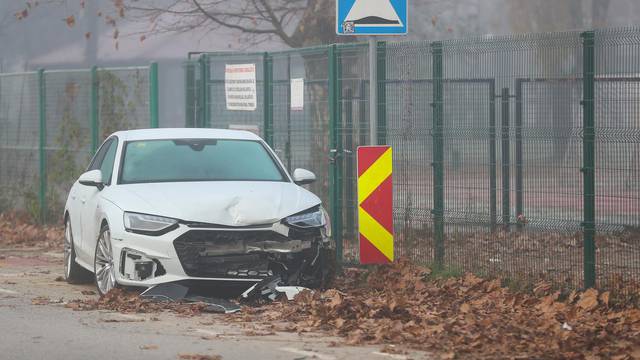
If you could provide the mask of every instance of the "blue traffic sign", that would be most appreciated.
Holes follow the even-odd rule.
[[[408,0],[336,0],[336,31],[338,35],[391,35],[406,34],[408,29],[407,24]]]

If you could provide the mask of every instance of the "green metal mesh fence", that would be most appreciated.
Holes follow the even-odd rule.
[[[638,64],[640,57],[640,32],[637,28],[623,30],[597,30],[594,35],[595,85],[594,93],[595,123],[595,193],[596,263],[597,285],[619,291],[640,288],[640,68]]]
[[[84,170],[97,146],[111,133],[120,130],[157,126],[157,65],[146,67],[75,70],[59,70],[14,74],[0,74],[0,211],[18,210],[27,212],[35,218],[45,221],[56,221],[61,218],[68,190],[77,178]]]
[[[92,85],[91,70],[78,70],[76,71],[53,71],[45,72],[44,79],[45,84],[46,128],[46,157],[47,179],[46,196],[48,208],[47,219],[57,219],[63,211],[68,191],[77,178],[85,169],[92,154],[91,131],[91,91]]]
[[[38,146],[39,142],[38,91],[38,82],[37,73],[9,74],[0,74],[0,212],[16,208],[36,208],[38,200],[39,162]]]
[[[99,109],[99,142],[103,141],[107,136],[116,131],[120,130],[146,128],[150,127],[151,115],[150,72],[149,67],[133,67],[129,68],[109,68],[97,70]]]
[[[560,287],[577,288],[594,285],[617,290],[640,289],[640,172],[640,73],[637,60],[640,53],[640,28],[481,38],[435,42],[378,42],[376,47],[377,85],[377,143],[393,146],[395,254],[420,262],[530,283],[545,278]],[[330,208],[338,243],[343,246],[342,257],[346,262],[358,261],[355,149],[360,145],[369,145],[369,48],[361,44],[343,44],[324,47],[272,53],[207,54],[187,69],[187,84],[193,85],[186,114],[196,117],[203,102],[211,106],[211,127],[228,127],[233,123],[251,124],[269,141],[287,168],[306,167],[318,174],[319,180],[312,188]],[[221,74],[226,64],[255,63],[259,106],[252,112],[225,111],[224,77],[206,74]],[[292,109],[291,81],[304,78],[304,108]],[[202,62],[209,64],[204,72],[196,69]]]

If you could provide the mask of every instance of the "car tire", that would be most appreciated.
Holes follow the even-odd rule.
[[[64,279],[70,284],[80,284],[90,282],[91,278],[91,273],[79,265],[76,261],[76,256],[70,219],[67,217],[65,221],[64,244]]]
[[[113,289],[118,287],[115,271],[113,253],[111,245],[111,240],[110,231],[108,225],[104,225],[101,229],[96,246],[94,260],[94,278],[97,290],[100,296],[103,296]]]

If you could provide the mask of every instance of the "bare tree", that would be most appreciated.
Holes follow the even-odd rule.
[[[239,32],[246,44],[255,44],[268,39],[277,39],[292,48],[339,42],[334,30],[335,0],[238,0],[234,1],[220,0],[170,0],[163,3],[156,0],[115,0],[114,5],[118,17],[147,23],[151,26],[139,34],[144,38],[164,33],[187,32],[197,29],[209,33],[222,29],[228,29]],[[112,15],[107,21],[112,25],[116,25]]]

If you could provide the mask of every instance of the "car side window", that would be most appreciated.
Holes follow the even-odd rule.
[[[106,152],[102,162],[100,166],[100,171],[101,169],[104,184],[109,185],[111,184],[111,180],[113,171],[116,152],[117,146],[117,141],[112,141],[107,151]]]
[[[87,169],[87,171],[95,170],[101,168],[101,165],[107,151],[110,147],[110,145],[114,142],[114,138],[110,138],[101,145],[96,154],[93,158]]]

